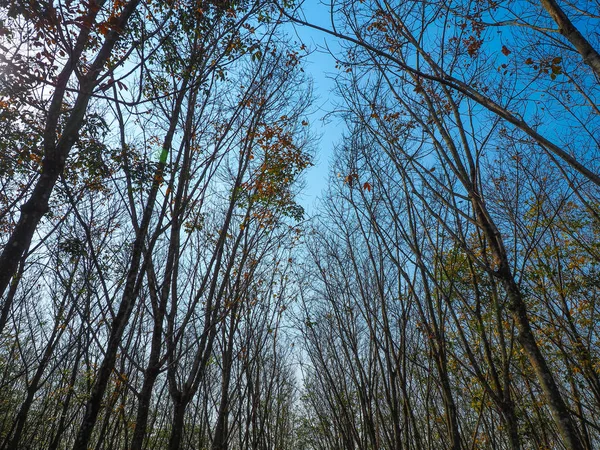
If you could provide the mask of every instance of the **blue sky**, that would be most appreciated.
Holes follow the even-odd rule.
[[[335,116],[325,117],[335,109],[336,101],[333,78],[337,71],[335,67],[335,59],[326,51],[326,45],[335,52],[340,48],[333,38],[311,28],[296,26],[288,31],[291,37],[303,43],[307,46],[310,53],[305,60],[305,70],[312,79],[315,101],[312,108],[313,112],[309,118],[312,133],[319,138],[315,146],[315,157],[314,166],[308,169],[305,175],[305,187],[300,194],[298,200],[309,215],[314,213],[317,200],[322,192],[326,188],[329,175],[329,169],[334,146],[340,143],[344,128],[343,122]],[[329,10],[327,5],[315,0],[308,0],[303,5],[302,9],[309,21],[318,25],[329,28]]]

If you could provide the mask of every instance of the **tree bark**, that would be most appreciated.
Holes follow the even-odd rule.
[[[189,404],[189,399],[182,396],[179,400],[174,402],[173,407],[173,415],[171,432],[169,440],[168,449],[171,450],[180,450],[181,444],[183,437],[185,413],[188,402]]]

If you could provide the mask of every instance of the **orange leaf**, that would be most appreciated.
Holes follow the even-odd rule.
[[[363,190],[369,191],[369,193],[372,189],[372,185],[371,187],[370,183],[366,182],[363,185]]]

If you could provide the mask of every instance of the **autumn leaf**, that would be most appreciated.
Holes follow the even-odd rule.
[[[99,33],[105,36],[107,35],[110,29],[108,24],[105,22],[101,23],[97,26]]]
[[[505,45],[503,45],[501,51],[503,55],[508,56],[508,55],[512,53],[511,52]]]
[[[363,185],[363,190],[365,190],[369,192],[372,190],[372,187],[370,183],[366,182]]]
[[[344,183],[349,184],[350,187],[352,187],[352,184],[354,179],[358,180],[358,176],[356,173],[352,173],[344,177]]]

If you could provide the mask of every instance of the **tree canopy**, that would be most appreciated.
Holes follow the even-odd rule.
[[[0,0],[0,449],[257,449],[265,450],[440,449],[594,449],[600,445],[600,118],[600,8],[595,2],[542,0],[494,1],[335,0],[320,6],[305,2],[193,0]],[[308,61],[313,51],[330,52],[335,90],[327,93],[345,130],[330,162],[329,184],[311,218],[302,209],[303,177],[321,151],[312,124],[317,118]],[[316,50],[294,36],[299,28],[336,44]]]

